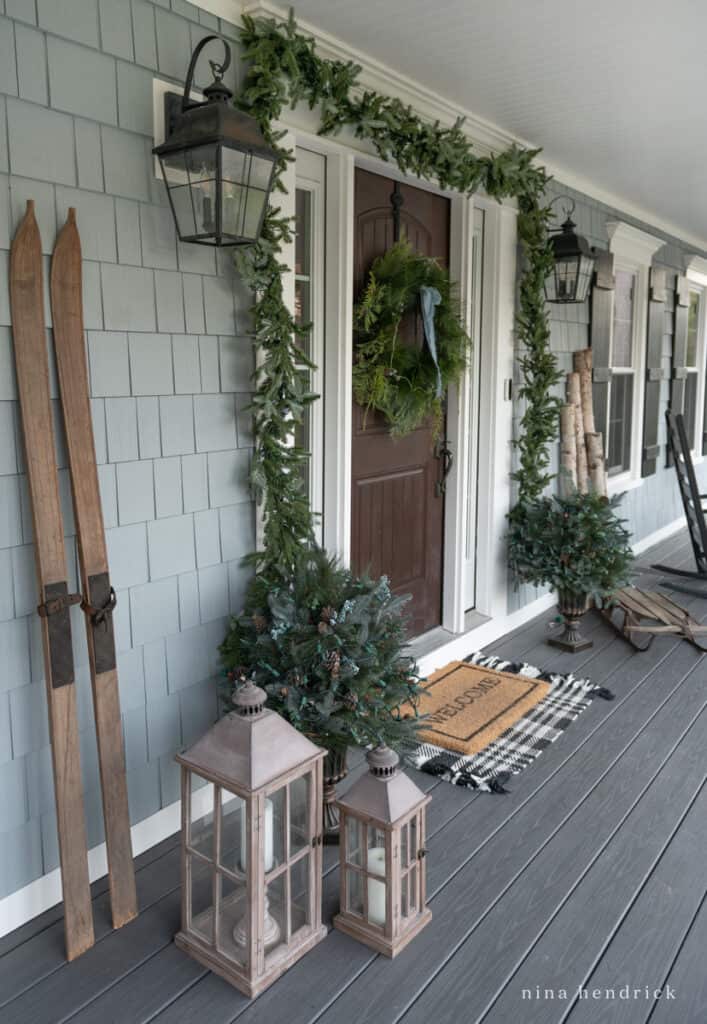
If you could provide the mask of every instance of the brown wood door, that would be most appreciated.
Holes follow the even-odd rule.
[[[418,635],[441,623],[444,508],[444,498],[435,493],[440,470],[431,429],[428,425],[403,438],[392,440],[384,417],[372,412],[367,414],[354,401],[352,451],[352,566],[356,571],[389,576],[393,593],[413,596],[408,611],[411,617],[410,635]],[[361,296],[372,261],[392,247],[397,235],[406,238],[416,250],[448,266],[450,202],[445,198],[358,168],[355,181],[355,223],[354,296]],[[407,317],[401,330],[402,343],[420,346],[424,343],[422,319],[417,312]]]

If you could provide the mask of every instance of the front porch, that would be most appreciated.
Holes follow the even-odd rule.
[[[707,997],[703,958],[707,932],[707,912],[702,902],[707,888],[707,797],[704,753],[707,743],[707,659],[687,643],[659,637],[647,653],[635,653],[593,612],[586,622],[595,647],[575,657],[554,651],[545,642],[548,612],[489,648],[508,658],[587,676],[615,692],[613,704],[597,700],[528,770],[511,780],[507,796],[476,794],[420,774],[416,780],[433,798],[429,811],[428,871],[433,921],[417,940],[392,963],[336,931],[253,1003],[180,952],[171,941],[179,925],[180,892],[178,840],[175,835],[137,859],[140,918],[118,932],[111,931],[106,878],[93,885],[97,945],[75,963],[66,964],[60,907],[53,908],[0,941],[0,983],[3,1024],[104,1024],[276,1022],[311,1024],[315,1021],[494,1022],[627,1021],[631,1024],[705,1021]],[[692,558],[687,537],[681,534],[642,555],[641,586],[656,585],[648,565],[658,560],[689,567]],[[324,919],[330,922],[338,903],[337,848],[325,848]],[[707,619],[707,600],[675,595],[699,619]],[[348,784],[363,770],[361,754],[354,753]]]

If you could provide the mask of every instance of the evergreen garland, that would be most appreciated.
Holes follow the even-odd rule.
[[[395,438],[415,431],[429,417],[433,417],[435,437],[441,428],[443,412],[443,397],[451,383],[457,384],[466,366],[471,342],[465,331],[447,271],[434,260],[415,252],[407,242],[401,241],[373,262],[365,291],[354,311],[354,323],[357,333],[353,372],[353,391],[357,402],[367,410],[376,409],[385,415]],[[441,300],[434,312],[438,372],[427,345],[419,347],[399,343],[398,335],[402,318],[419,307],[421,287],[436,288]]]
[[[539,497],[549,480],[549,445],[556,438],[559,400],[550,393],[560,377],[550,346],[543,283],[553,261],[547,228],[550,211],[542,199],[548,179],[545,170],[532,163],[539,150],[524,150],[514,145],[496,156],[475,156],[458,120],[451,128],[426,122],[400,100],[359,88],[360,67],[351,62],[325,60],[316,55],[314,41],[301,35],[291,13],[288,22],[243,16],[241,40],[248,71],[238,105],[256,118],[267,140],[275,146],[283,139],[271,127],[285,108],[304,101],[321,112],[320,134],[334,134],[346,125],[352,127],[357,137],[369,141],[382,159],[395,162],[402,171],[436,182],[443,188],[469,194],[482,188],[496,200],[516,196],[519,205],[518,232],[524,258],[517,329],[524,350],[520,363],[523,380],[520,395],[526,403],[521,436],[514,441],[519,454],[518,503],[511,513],[511,523],[522,521],[529,504]],[[260,242],[241,251],[236,261],[244,282],[255,292],[254,321],[255,343],[260,355],[254,400],[255,447],[252,466],[252,481],[256,498],[263,501],[264,549],[254,557],[260,573],[268,580],[291,580],[299,551],[313,543],[312,514],[302,487],[301,465],[308,455],[290,444],[295,425],[301,422],[305,408],[314,397],[306,391],[300,367],[306,363],[298,343],[299,331],[283,301],[281,275],[287,268],[280,263],[281,245],[290,241],[291,225],[276,207],[270,206]],[[291,155],[281,149],[275,188],[283,192],[282,173]]]

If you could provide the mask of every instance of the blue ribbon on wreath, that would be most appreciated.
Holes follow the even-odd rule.
[[[438,360],[435,327],[435,310],[442,300],[442,296],[436,288],[422,285],[420,289],[420,298],[425,339],[436,370],[437,380],[437,398],[441,398],[443,393],[442,377]]]

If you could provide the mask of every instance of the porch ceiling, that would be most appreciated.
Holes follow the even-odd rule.
[[[564,169],[579,188],[583,179],[634,209],[640,208],[657,223],[707,247],[707,133],[702,130],[703,98],[707,93],[707,65],[703,57],[707,28],[707,6],[695,0],[644,0],[640,5],[628,0],[596,0],[591,4],[567,4],[565,0],[471,2],[467,0],[385,0],[357,0],[291,0],[297,15],[519,138],[541,146],[558,179]]]

